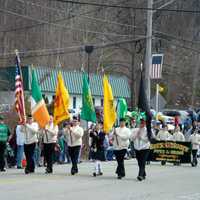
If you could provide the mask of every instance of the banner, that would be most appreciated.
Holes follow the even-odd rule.
[[[189,142],[182,142],[164,141],[155,141],[151,143],[151,147],[150,156],[151,161],[161,161],[174,162],[187,163],[191,163],[191,143]]]

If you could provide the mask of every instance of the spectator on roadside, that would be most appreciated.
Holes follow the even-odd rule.
[[[0,171],[2,172],[6,171],[5,168],[5,158],[4,156],[6,148],[6,144],[8,140],[9,134],[10,136],[10,131],[8,126],[4,123],[4,117],[2,116],[0,116]]]
[[[16,135],[17,151],[17,169],[22,169],[22,163],[24,152],[24,145],[25,139],[24,132],[22,130],[21,125],[17,125],[16,130]]]
[[[70,126],[70,122],[64,122],[62,132],[63,137],[64,141],[64,155],[65,159],[68,159],[63,161],[69,163],[71,163],[71,159],[69,154],[68,141],[69,138],[65,135],[65,131],[68,126]]]
[[[104,142],[103,141],[104,150],[105,160],[107,160],[107,156],[109,145],[109,140],[108,135],[105,135]]]
[[[65,143],[64,136],[62,132],[63,131],[59,131],[58,138],[58,143],[60,147],[59,162],[60,164],[64,164],[65,160]]]

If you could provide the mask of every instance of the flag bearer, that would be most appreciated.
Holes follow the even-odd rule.
[[[141,119],[140,123],[140,127],[138,128],[133,129],[131,138],[132,137],[134,144],[134,146],[136,154],[136,158],[138,162],[139,170],[139,172],[137,178],[140,181],[144,180],[146,177],[146,173],[145,169],[146,161],[148,157],[150,149],[150,142],[148,138],[147,132],[146,123],[144,119]]]
[[[131,134],[131,133],[130,129],[125,126],[125,120],[126,119],[122,118],[120,120],[120,127],[114,129],[113,136],[113,141],[114,153],[117,161],[117,165],[116,174],[118,175],[118,179],[125,177],[125,171],[124,162],[124,158],[127,152],[127,150],[129,146],[129,141]]]
[[[73,175],[77,173],[78,173],[78,166],[77,166],[79,154],[81,148],[82,142],[82,138],[84,133],[83,128],[79,126],[78,118],[74,116],[73,119],[72,124],[68,126],[65,128],[64,133],[68,139],[68,144],[69,156],[70,154],[72,164],[71,173]]]
[[[45,174],[46,173],[52,173],[53,171],[53,160],[55,145],[57,141],[58,131],[58,126],[53,124],[53,116],[50,116],[50,120],[49,122],[42,131],[43,136],[44,148],[44,159],[46,160],[47,166]]]
[[[35,147],[37,142],[38,142],[37,133],[38,135],[38,125],[35,121],[34,123],[33,120],[32,115],[28,115],[27,119],[27,123],[26,124],[21,126],[22,130],[22,133],[23,131],[25,135],[24,150],[25,154],[27,163],[25,170],[25,174],[34,173],[35,169],[34,154]]]

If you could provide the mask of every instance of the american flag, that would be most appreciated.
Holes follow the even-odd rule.
[[[162,77],[162,70],[163,58],[163,54],[153,54],[152,57],[152,63],[150,73],[150,78],[153,79],[161,79]]]
[[[16,52],[16,59],[15,57],[16,64],[16,68],[15,85],[15,106],[17,113],[19,117],[19,123],[24,123],[26,118],[25,111],[24,94],[23,85],[22,76],[20,68],[20,59],[18,54]]]

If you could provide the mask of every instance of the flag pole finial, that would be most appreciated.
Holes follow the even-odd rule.
[[[18,49],[15,49],[15,53],[18,57],[19,53]]]
[[[86,71],[84,69],[84,65],[82,64],[81,68],[81,72],[82,72]]]
[[[141,66],[141,71],[143,71],[143,63],[141,63],[140,68]]]

